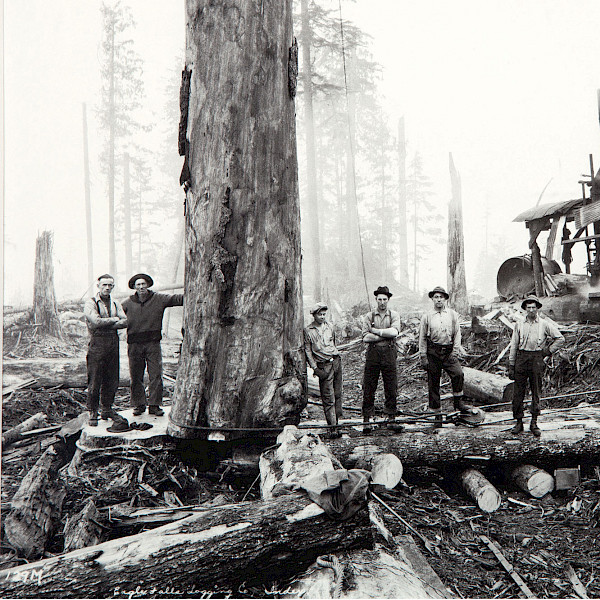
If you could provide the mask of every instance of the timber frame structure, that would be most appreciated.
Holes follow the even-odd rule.
[[[541,251],[536,240],[542,231],[550,230],[546,248],[545,259],[552,262],[555,241],[561,225],[561,244],[563,248],[561,259],[565,267],[565,273],[570,274],[571,249],[575,243],[585,242],[587,254],[586,269],[591,278],[592,287],[600,281],[600,169],[594,176],[593,158],[590,154],[590,173],[589,180],[579,181],[582,188],[582,198],[543,205],[528,209],[515,218],[513,222],[525,222],[530,237],[529,241],[536,294],[540,298],[546,295]],[[571,238],[568,223],[574,223],[576,230]],[[590,188],[588,197],[586,195],[586,187]]]

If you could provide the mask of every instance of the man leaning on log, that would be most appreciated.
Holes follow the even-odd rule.
[[[311,308],[310,312],[313,316],[313,321],[304,331],[304,347],[307,361],[319,380],[319,387],[327,424],[333,426],[329,430],[329,438],[336,438],[341,437],[340,433],[335,427],[338,423],[338,419],[343,416],[342,401],[342,371],[341,358],[335,342],[335,334],[331,325],[327,322],[326,317],[328,306],[320,301]]]
[[[446,371],[450,377],[453,394],[454,408],[463,412],[471,410],[464,402],[463,393],[464,374],[457,355],[462,351],[460,326],[458,320],[458,314],[447,306],[449,295],[444,288],[437,286],[427,294],[433,303],[433,309],[423,315],[420,325],[419,346],[421,365],[427,372],[428,378],[428,388],[429,408],[437,413],[435,417],[435,427],[442,427],[440,387],[440,382],[442,370]]]
[[[541,432],[537,424],[537,419],[540,413],[540,399],[544,362],[544,358],[553,354],[565,341],[564,337],[553,323],[539,316],[538,311],[543,305],[535,295],[529,295],[521,304],[522,309],[526,311],[526,317],[524,321],[516,323],[512,334],[509,358],[509,378],[515,381],[513,396],[513,416],[517,421],[510,433],[517,434],[523,432],[524,398],[528,380],[532,398],[531,405],[531,417],[530,431],[535,437],[540,437]],[[546,345],[547,340],[552,340],[550,346]]]
[[[128,355],[131,385],[131,403],[134,415],[142,415],[145,411],[147,402],[149,415],[162,416],[164,412],[161,407],[163,396],[163,370],[161,344],[162,334],[162,319],[166,307],[183,306],[183,294],[166,294],[156,293],[149,289],[154,283],[151,276],[142,272],[131,277],[128,283],[129,288],[136,291],[122,303],[128,321],[127,330]],[[149,396],[147,400],[143,379],[146,368],[149,376]]]
[[[87,357],[88,389],[87,406],[89,413],[89,426],[98,426],[98,409],[101,404],[101,419],[112,418],[114,422],[122,419],[113,411],[112,406],[119,382],[119,339],[117,330],[127,326],[127,318],[119,301],[110,297],[114,286],[114,278],[107,273],[99,277],[97,281],[98,292],[95,297],[89,299],[85,302],[84,311],[87,325],[90,335]]]

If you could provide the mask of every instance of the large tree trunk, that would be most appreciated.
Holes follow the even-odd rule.
[[[564,464],[568,465],[583,461],[591,465],[600,458],[600,430],[594,428],[597,420],[600,416],[600,411],[592,407],[577,408],[581,421],[573,421],[573,413],[566,419],[563,413],[543,413],[538,421],[542,430],[542,438],[536,438],[528,432],[513,437],[508,431],[514,423],[509,412],[487,413],[485,424],[475,429],[449,425],[437,430],[421,427],[419,432],[409,427],[398,436],[372,435],[359,440],[355,437],[345,437],[327,442],[334,454],[346,468],[353,468],[362,457],[378,452],[390,452],[399,457],[406,471],[415,466],[447,467],[451,462],[469,466],[472,460],[476,460],[478,464],[496,462],[532,463],[548,469],[550,465]]]
[[[62,337],[62,332],[58,315],[54,284],[54,272],[52,260],[53,242],[52,232],[44,231],[38,237],[36,241],[36,249],[34,283],[34,303],[33,307],[34,317],[34,322],[39,325],[39,331],[57,337]]]
[[[214,508],[147,532],[102,543],[52,558],[0,572],[0,595],[23,598],[61,598],[112,597],[118,590],[118,596],[125,596],[139,586],[148,596],[184,597],[193,590],[231,590],[236,598],[239,584],[260,585],[294,575],[311,564],[320,555],[352,548],[371,548],[373,540],[368,511],[364,509],[346,521],[334,521],[303,494],[291,494],[263,502],[247,502]]]
[[[117,277],[115,229],[115,157],[116,131],[115,82],[115,19],[114,12],[111,16],[110,31],[110,40],[109,81],[109,91],[108,95],[109,109],[108,123],[109,127],[108,158],[108,198],[109,262],[110,274]]]
[[[305,365],[302,344],[303,321],[300,258],[300,218],[298,201],[294,103],[297,67],[297,51],[292,32],[291,0],[268,3],[250,3],[237,0],[223,4],[200,0],[187,0],[187,67],[191,72],[188,130],[191,185],[186,198],[186,258],[184,324],[185,331],[168,433],[181,438],[202,437],[198,426],[251,428],[298,421],[306,400],[303,388]]]
[[[128,274],[132,273],[132,266],[133,262],[132,257],[132,240],[131,217],[131,205],[130,182],[130,159],[129,155],[126,151],[123,156],[123,183],[124,187],[123,192],[124,229],[125,259],[125,265],[126,273]]]
[[[406,148],[405,127],[404,116],[399,120],[398,127],[398,171],[399,175],[398,184],[399,189],[398,200],[399,233],[398,237],[399,245],[398,259],[399,265],[399,281],[409,288],[408,257],[407,218],[406,167]]]
[[[311,52],[312,34],[308,8],[308,0],[301,0],[301,12],[302,24],[301,41],[303,73],[303,86],[304,118],[306,141],[306,185],[308,206],[310,249],[312,256],[312,267],[313,295],[315,300],[320,300],[322,292],[319,217],[316,182],[316,159],[313,102]]]
[[[448,247],[447,251],[448,267],[448,290],[454,309],[461,314],[468,314],[468,301],[466,284],[462,208],[462,195],[460,175],[456,169],[450,152],[449,160],[452,194],[448,210]]]
[[[62,359],[32,358],[34,359],[8,360],[3,361],[3,380],[6,385],[11,385],[15,380],[35,379],[38,387],[53,387],[57,386],[77,388],[87,387],[87,372],[85,358],[68,358]],[[130,385],[130,380],[127,360],[121,358],[120,363],[119,386],[126,387]],[[167,357],[163,357],[163,367],[166,372],[175,372],[179,359]],[[165,381],[165,385],[169,385],[169,381]]]

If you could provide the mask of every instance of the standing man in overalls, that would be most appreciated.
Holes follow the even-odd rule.
[[[450,377],[453,395],[454,409],[465,413],[469,408],[464,404],[463,393],[464,374],[458,359],[457,354],[462,351],[460,326],[458,320],[458,314],[447,306],[449,295],[444,288],[437,286],[427,295],[432,299],[433,309],[423,315],[420,325],[419,346],[421,365],[428,373],[428,390],[429,408],[436,413],[435,420],[435,427],[442,427],[440,389],[440,382],[442,370],[446,371]]]
[[[400,431],[404,428],[394,420],[397,414],[397,356],[396,339],[400,331],[400,320],[398,312],[388,309],[388,303],[392,295],[387,286],[380,286],[374,292],[377,304],[377,308],[364,316],[362,322],[362,341],[367,344],[366,357],[363,380],[363,432],[369,434],[372,430],[370,421],[374,413],[375,394],[380,373],[382,377],[385,397],[384,412],[387,417],[387,427],[393,430]]]

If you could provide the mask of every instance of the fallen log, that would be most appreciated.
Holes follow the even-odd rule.
[[[511,478],[519,488],[536,498],[540,498],[554,490],[554,477],[547,472],[532,465],[524,464],[514,469],[511,474]]]
[[[477,470],[470,468],[461,473],[459,478],[464,489],[469,496],[476,501],[479,508],[485,512],[493,512],[498,509],[501,503],[501,496],[497,489]]]
[[[345,436],[328,442],[329,447],[345,468],[353,468],[359,459],[375,453],[392,453],[399,457],[406,470],[412,466],[446,467],[450,462],[467,467],[471,465],[473,461],[526,463],[556,465],[578,464],[583,461],[589,463],[600,460],[600,429],[598,425],[600,410],[592,407],[576,407],[565,420],[567,413],[553,414],[543,412],[538,421],[543,434],[540,439],[526,432],[518,436],[510,435],[512,413],[506,412],[488,413],[484,424],[475,429],[449,425],[437,430],[409,425],[402,433],[395,435],[378,434],[377,430],[371,436]],[[497,424],[492,423],[492,418],[498,420]]]
[[[58,359],[40,358],[17,360],[4,360],[3,365],[3,377],[23,379],[35,378],[38,387],[54,387],[59,386],[71,388],[87,388],[87,371],[85,357],[80,358],[72,358]],[[126,387],[130,385],[128,363],[126,357],[121,357],[120,363],[119,386]],[[175,371],[179,359],[168,357],[163,357],[163,369]],[[165,380],[165,386],[173,385],[170,381]]]
[[[23,438],[23,433],[29,431],[39,428],[47,424],[47,415],[41,412],[39,412],[30,417],[16,426],[6,431],[2,436],[2,449],[4,449],[11,444]]]
[[[52,534],[60,515],[66,492],[64,484],[58,476],[58,470],[65,464],[64,457],[58,453],[55,447],[51,446],[44,453],[26,475],[11,502],[11,509],[4,523],[5,538],[21,554],[27,558],[36,558],[42,555],[46,545]]]
[[[64,551],[67,552],[90,546],[97,545],[100,539],[102,528],[98,523],[98,511],[92,499],[89,499],[83,509],[78,513],[68,518],[64,527]]]
[[[371,471],[371,483],[378,485],[382,485],[388,489],[393,489],[402,481],[403,467],[401,460],[393,454],[389,453],[384,453],[367,457],[362,457],[354,467]]]
[[[356,548],[373,548],[373,539],[368,511],[363,509],[347,521],[333,521],[303,494],[295,493],[265,501],[247,502],[215,508],[137,535],[108,541],[101,544],[14,568],[0,571],[0,596],[26,598],[87,598],[92,590],[93,597],[121,597],[130,594],[153,596],[186,597],[191,593],[226,591],[235,592],[240,584],[259,585],[286,578],[306,568],[322,554]]]
[[[483,401],[487,404],[502,403],[512,403],[514,383],[509,378],[467,367],[463,367],[464,379],[464,391],[465,395],[471,398]]]

